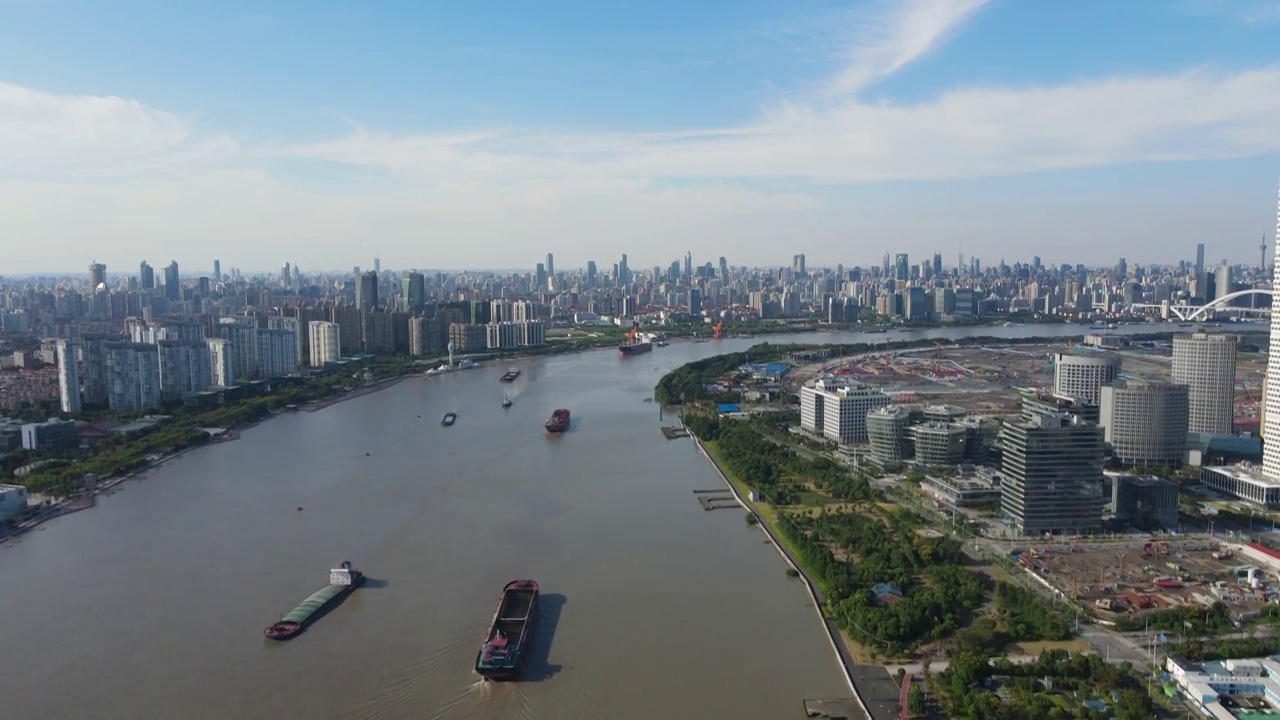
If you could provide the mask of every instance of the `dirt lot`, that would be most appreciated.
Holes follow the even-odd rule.
[[[1215,600],[1211,591],[1213,584],[1221,582],[1233,593],[1240,596],[1239,602],[1227,603],[1234,612],[1255,609],[1262,605],[1236,575],[1235,568],[1252,565],[1247,560],[1228,556],[1215,559],[1216,545],[1205,541],[1152,543],[1130,541],[1116,544],[1081,543],[1077,545],[1049,544],[1042,542],[1022,548],[1031,557],[1026,561],[1057,588],[1079,600],[1104,618],[1141,610],[1192,604],[1206,604]],[[1096,605],[1099,600],[1115,602],[1115,611],[1109,611]],[[1263,580],[1263,586],[1275,583],[1275,577],[1269,576]],[[1177,587],[1160,587],[1161,582]]]

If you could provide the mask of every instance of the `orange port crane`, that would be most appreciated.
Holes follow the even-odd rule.
[[[713,339],[717,340],[721,338],[722,329],[723,325],[723,318],[712,328],[713,332]]]

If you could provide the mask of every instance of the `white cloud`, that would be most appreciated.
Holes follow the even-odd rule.
[[[1233,73],[1196,70],[1166,75],[1107,78],[1049,87],[957,87],[920,103],[869,102],[857,92],[926,55],[979,9],[985,0],[921,1],[884,6],[896,11],[863,23],[851,35],[847,62],[821,93],[767,107],[756,120],[736,126],[673,132],[552,132],[493,127],[460,134],[391,134],[357,125],[346,137],[306,144],[254,144],[200,131],[189,120],[130,99],[60,95],[0,83],[0,237],[37,241],[58,267],[79,261],[81,248],[120,243],[129,259],[148,251],[182,259],[190,241],[216,241],[224,256],[260,257],[266,241],[298,259],[373,254],[353,246],[354,238],[376,238],[402,249],[406,258],[425,253],[459,265],[479,248],[522,247],[532,238],[553,243],[570,257],[598,241],[642,243],[648,252],[673,252],[701,239],[756,238],[766,231],[787,234],[821,226],[830,234],[834,209],[822,206],[810,185],[975,178],[1133,162],[1245,157],[1280,152],[1280,65]],[[278,162],[320,160],[378,170],[399,180],[374,192],[322,195],[308,192],[273,173]],[[43,258],[19,259],[30,270],[50,267]],[[313,259],[331,268],[351,263]],[[447,249],[431,245],[448,238]]]

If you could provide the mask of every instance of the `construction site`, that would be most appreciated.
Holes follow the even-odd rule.
[[[895,349],[892,337],[883,341],[883,349],[851,357],[828,357],[796,367],[787,374],[787,384],[796,386],[822,375],[844,378],[885,390],[899,403],[947,404],[961,407],[974,414],[1015,414],[1019,407],[1018,388],[1051,388],[1053,384],[1053,356],[1059,353],[1100,352],[1094,348],[1082,347],[1072,339],[1042,344],[997,344],[959,347],[938,341],[928,348]],[[1168,342],[1140,343],[1117,351],[1122,358],[1121,377],[1128,379],[1169,379],[1171,374],[1171,348]],[[1237,371],[1237,410],[1239,418],[1257,418],[1266,359],[1240,354]]]
[[[1126,615],[1151,610],[1185,606],[1209,607],[1218,601],[1227,605],[1233,618],[1245,620],[1255,617],[1265,602],[1276,597],[1276,573],[1232,545],[1206,540],[1147,540],[1104,544],[1069,541],[1065,544],[1049,542],[1012,549],[1012,559],[1060,592],[1078,601],[1101,620],[1114,620]]]

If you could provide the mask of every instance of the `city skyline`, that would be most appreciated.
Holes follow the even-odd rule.
[[[1280,74],[1268,41],[1280,17],[1273,3],[1180,2],[1161,7],[1120,4],[1062,7],[968,0],[891,3],[811,1],[782,11],[777,7],[622,3],[584,13],[565,4],[485,12],[478,9],[226,3],[206,17],[138,1],[113,7],[17,5],[0,36],[0,233],[15,251],[6,271],[18,274],[70,271],[91,258],[114,269],[189,257],[193,245],[256,273],[295,257],[309,267],[341,268],[378,255],[388,267],[477,268],[475,257],[503,257],[505,267],[531,267],[546,247],[568,268],[632,247],[659,258],[732,256],[739,265],[767,267],[803,247],[811,265],[872,264],[881,252],[979,256],[993,263],[1011,247],[1042,246],[1089,264],[1113,263],[1117,254],[1169,265],[1202,241],[1216,259],[1252,263],[1261,237],[1273,244],[1271,216],[1280,147]],[[124,42],[137,53],[110,52]]]

